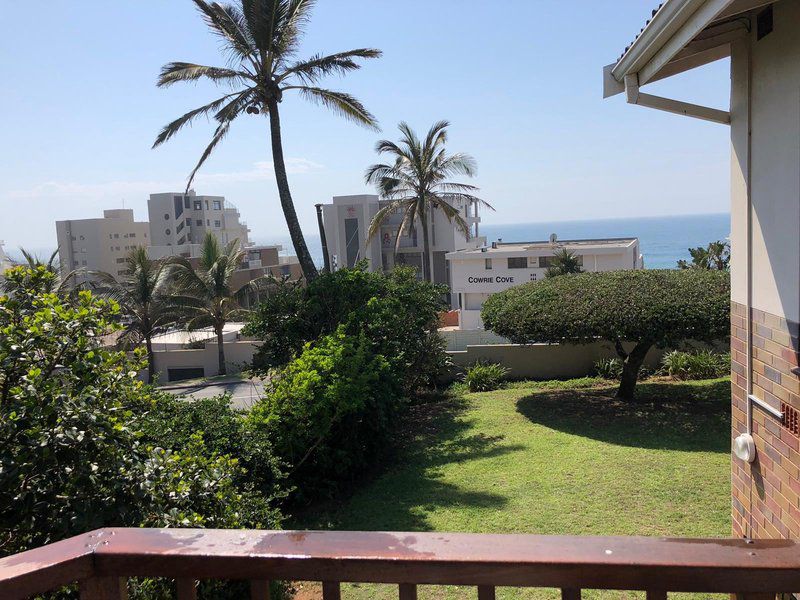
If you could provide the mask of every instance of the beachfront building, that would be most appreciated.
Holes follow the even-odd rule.
[[[604,94],[624,93],[628,102],[731,126],[731,183],[732,309],[731,313],[732,387],[732,435],[735,453],[732,459],[732,533],[749,538],[800,538],[800,370],[797,363],[800,344],[800,84],[800,0],[667,0],[617,61],[604,69]],[[639,92],[644,84],[729,56],[731,67],[731,98],[729,110],[718,110]]]
[[[126,258],[132,248],[149,245],[150,225],[146,222],[135,221],[133,211],[129,209],[112,209],[104,211],[102,218],[98,218],[56,221],[56,228],[59,259],[61,267],[65,272],[78,269],[94,271],[101,271],[115,275],[122,274],[126,268]]]
[[[361,260],[366,260],[371,270],[390,270],[398,264],[415,266],[422,277],[423,235],[419,221],[409,231],[401,232],[398,248],[394,248],[402,217],[400,213],[393,215],[385,222],[376,236],[368,242],[366,236],[373,217],[387,203],[375,195],[365,194],[333,197],[332,202],[322,206],[327,250],[332,268],[351,267]],[[476,203],[458,202],[456,206],[469,226],[468,232],[464,233],[440,211],[433,210],[429,218],[429,236],[433,258],[433,278],[435,283],[450,285],[450,279],[445,255],[456,250],[479,247],[485,243],[485,238],[479,236],[479,217]]]
[[[4,247],[4,241],[0,240],[0,276],[6,270],[12,267],[13,263],[10,259],[5,252]]]
[[[223,245],[238,239],[241,247],[248,247],[249,241],[247,224],[241,221],[239,211],[222,196],[199,196],[192,189],[187,193],[171,192],[151,194],[148,201],[151,243],[155,247],[168,247],[172,250],[162,250],[163,254],[179,254],[193,251],[188,246],[201,244],[207,232],[214,234]],[[182,251],[173,249],[182,246]]]
[[[607,271],[644,268],[638,238],[589,239],[559,241],[554,233],[548,241],[503,243],[499,241],[476,249],[466,249],[448,253],[446,257],[451,277],[452,304],[459,314],[458,326],[462,329],[483,329],[480,313],[483,304],[490,295],[514,286],[544,278],[556,253],[566,250],[574,254],[585,271]]]

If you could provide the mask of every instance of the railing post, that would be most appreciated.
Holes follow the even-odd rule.
[[[478,600],[495,600],[495,590],[494,586],[478,585]]]
[[[112,576],[104,576],[102,577],[93,577],[80,582],[80,596],[81,600],[127,600],[128,596],[126,579]]]
[[[197,592],[196,581],[192,579],[176,579],[177,597],[178,600],[197,600]]]
[[[266,580],[250,580],[250,594],[251,600],[270,600],[270,581]]]
[[[562,588],[561,592],[561,596],[562,600],[581,600],[581,589],[577,588]]]
[[[341,600],[341,596],[340,583],[338,582],[322,581],[323,595],[323,600]]]

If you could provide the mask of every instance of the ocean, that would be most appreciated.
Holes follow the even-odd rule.
[[[690,259],[688,247],[706,246],[709,242],[728,239],[730,232],[730,214],[711,214],[570,221],[505,224],[480,224],[480,234],[486,236],[488,242],[501,239],[505,242],[524,242],[548,240],[553,232],[562,240],[619,237],[639,237],[645,268],[675,268],[678,259]],[[314,231],[306,230],[306,239],[315,262],[319,265],[323,263],[319,235]],[[294,253],[288,236],[282,239],[263,239],[264,243],[283,243],[285,253]]]

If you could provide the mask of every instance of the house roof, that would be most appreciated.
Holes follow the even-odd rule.
[[[557,240],[554,245],[549,240],[525,242],[493,242],[491,246],[480,248],[458,250],[446,254],[446,259],[465,259],[488,258],[492,256],[500,256],[523,255],[529,252],[534,252],[534,255],[547,254],[564,249],[579,252],[611,253],[628,248],[638,242],[638,238],[634,237],[624,238],[585,239],[563,240]]]

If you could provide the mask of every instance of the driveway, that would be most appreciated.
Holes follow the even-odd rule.
[[[239,409],[249,409],[263,394],[265,380],[259,379],[245,379],[237,377],[230,378],[217,378],[210,380],[196,380],[174,383],[159,387],[160,390],[168,392],[176,396],[183,396],[194,399],[208,398],[230,393],[232,407]]]

